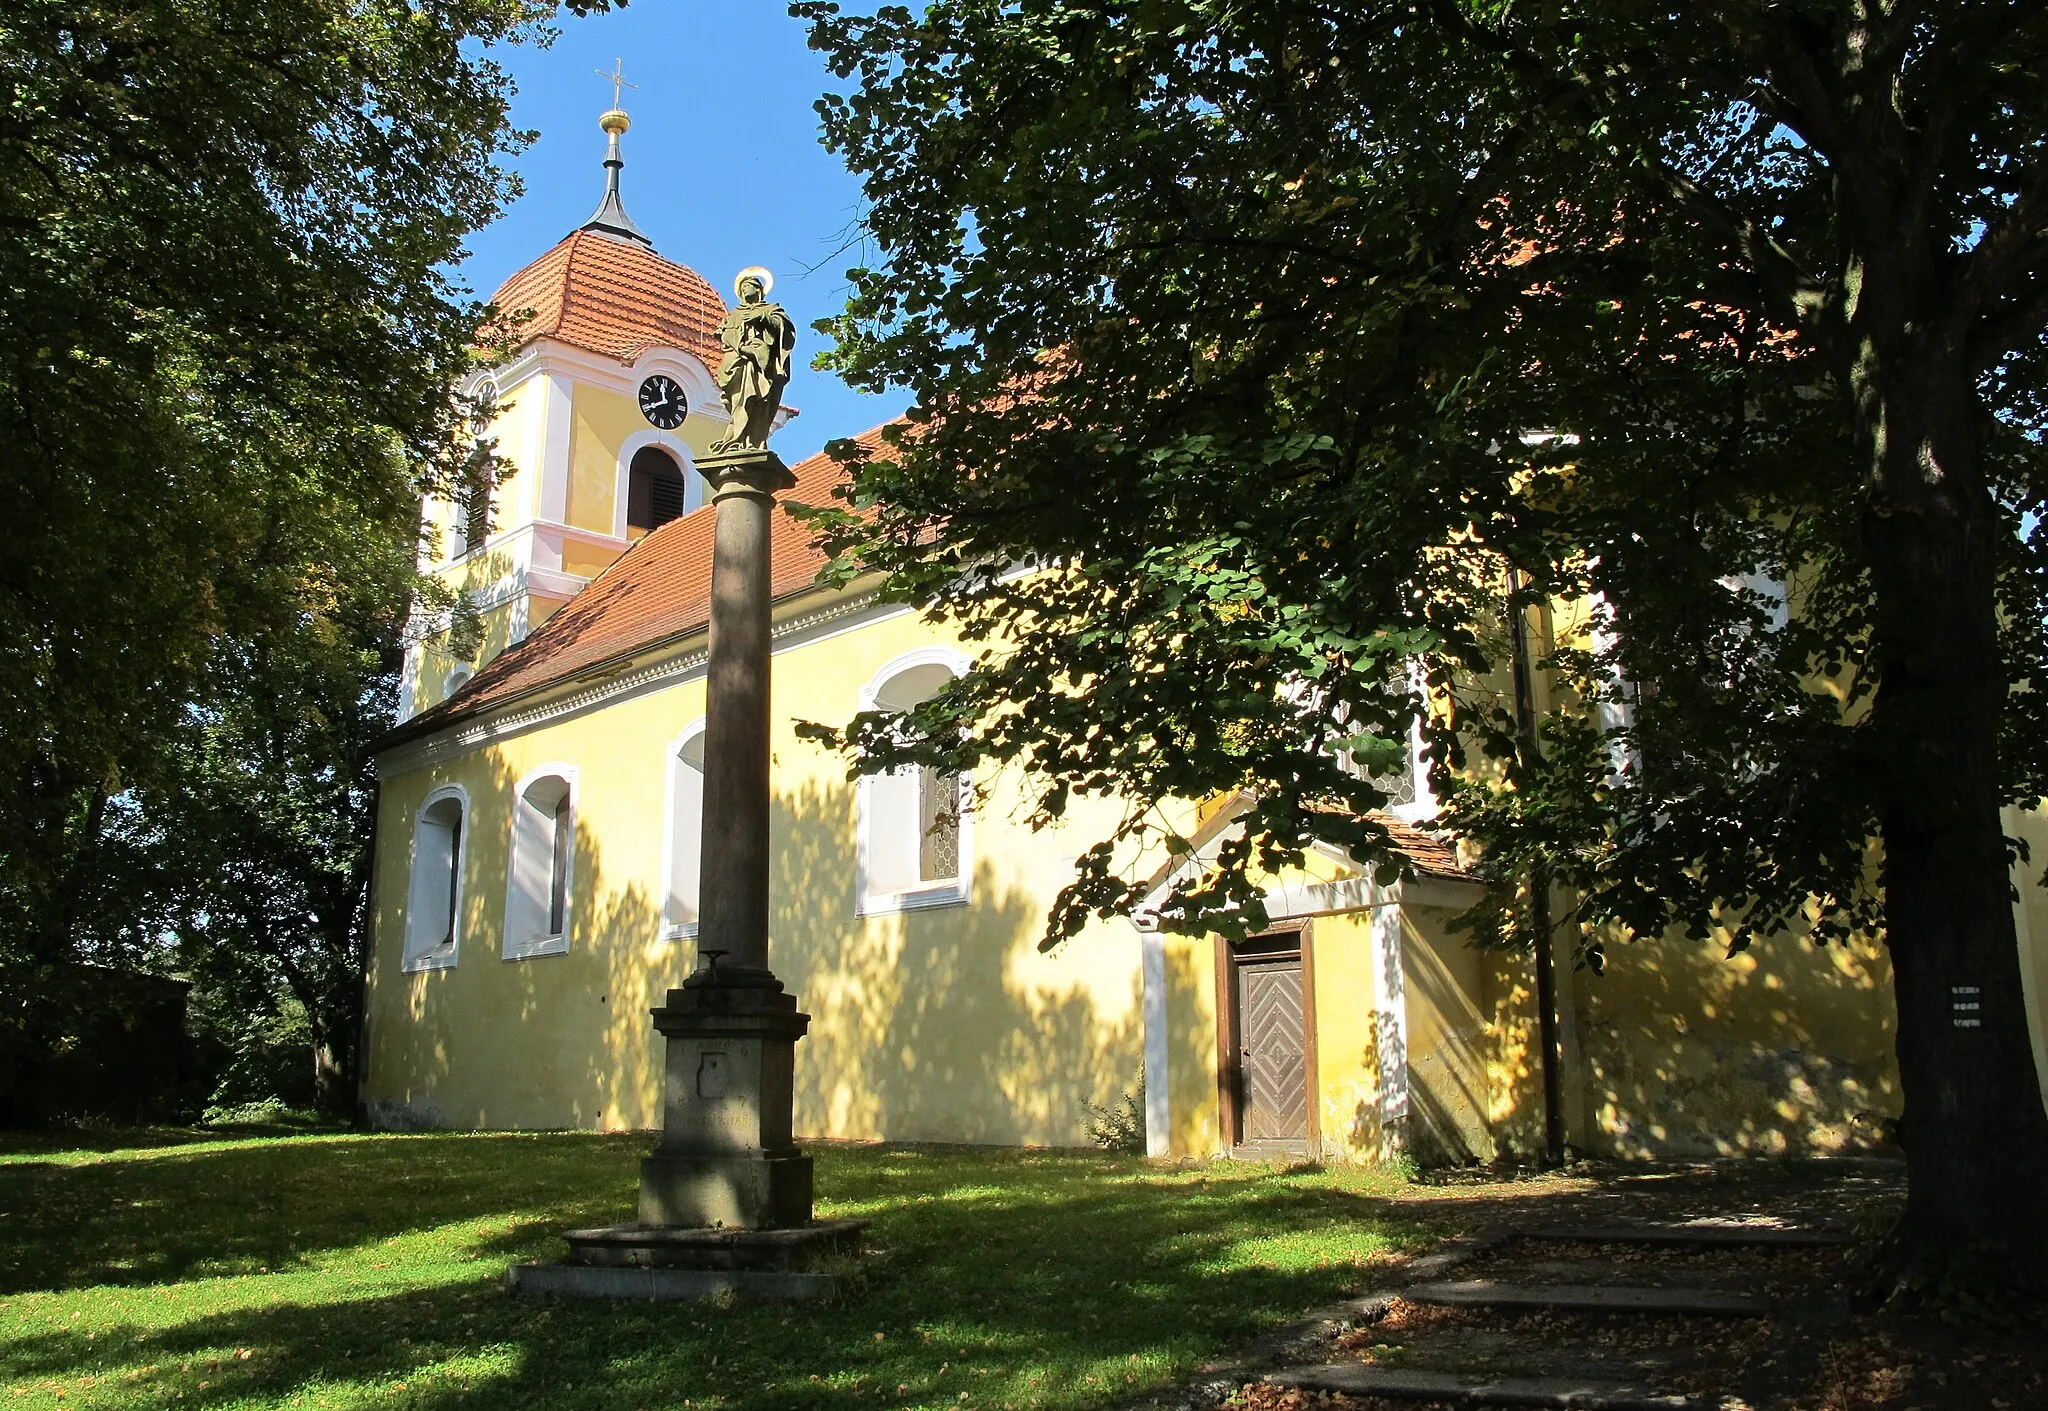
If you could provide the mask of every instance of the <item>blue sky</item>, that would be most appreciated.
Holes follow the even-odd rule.
[[[510,47],[492,54],[518,82],[512,120],[540,136],[513,164],[526,190],[501,221],[472,237],[460,277],[482,297],[586,219],[602,197],[605,138],[596,119],[611,103],[612,87],[596,75],[622,57],[626,79],[640,86],[623,94],[633,125],[624,138],[623,194],[628,212],[664,257],[700,271],[727,297],[734,272],[761,263],[777,274],[774,297],[788,307],[800,330],[799,364],[786,397],[802,414],[776,437],[776,449],[791,463],[835,437],[855,434],[900,412],[906,397],[864,397],[807,365],[824,340],[808,326],[844,305],[844,270],[862,260],[854,241],[861,198],[857,181],[819,143],[815,99],[836,83],[806,44],[806,31],[776,3],[713,4],[705,0],[642,0],[621,11],[582,19],[565,17],[552,48]]]

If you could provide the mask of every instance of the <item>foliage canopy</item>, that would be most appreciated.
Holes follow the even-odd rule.
[[[0,499],[11,542],[0,576],[0,770],[11,799],[0,819],[0,1061],[49,1038],[38,1030],[77,958],[119,959],[124,938],[156,942],[175,919],[201,917],[226,946],[262,950],[231,915],[338,942],[340,898],[306,899],[359,871],[366,792],[359,749],[380,714],[412,593],[418,495],[456,474],[464,438],[449,388],[472,363],[476,309],[448,272],[466,234],[494,217],[511,191],[507,75],[490,57],[492,45],[542,36],[553,5],[530,0],[262,0],[226,7],[179,0],[20,0],[0,17],[0,434],[10,460]],[[261,794],[270,816],[242,831],[228,798]]]
[[[2019,1107],[2022,1148],[2048,1155],[2031,1080],[1997,810],[2041,797],[2048,774],[2042,369],[2048,308],[2048,21],[2037,7],[1990,2],[1383,3],[946,0],[852,16],[826,3],[796,5],[849,91],[820,103],[828,139],[865,178],[876,263],[858,270],[831,364],[860,384],[912,388],[911,434],[856,469],[849,506],[818,514],[842,560],[989,644],[975,671],[901,727],[866,715],[846,733],[868,767],[917,757],[1031,768],[1047,820],[1078,790],[1127,800],[1119,840],[1166,833],[1160,804],[1247,786],[1257,793],[1244,840],[1169,908],[1186,927],[1259,924],[1248,864],[1287,862],[1318,838],[1398,867],[1370,811],[1385,801],[1372,779],[1419,720],[1448,827],[1487,845],[1497,932],[1532,865],[1567,887],[1579,920],[1636,935],[1885,934],[1896,968],[1907,1100],[1989,1175],[1916,1168],[1916,1196],[1979,1208],[1948,1228],[1967,1244],[1994,1206],[2048,1248],[2042,1216],[2015,1216],[2019,1155],[1986,1152],[1997,1123],[1972,1083]],[[1517,718],[1510,671],[1515,616],[1553,601],[1583,603],[1586,621],[1540,645],[1559,681],[1538,735]],[[1049,941],[1140,900],[1106,839],[1053,912]],[[1948,987],[1986,989],[1986,1034],[1946,1041]]]

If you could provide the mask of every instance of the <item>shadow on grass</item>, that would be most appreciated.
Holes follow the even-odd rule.
[[[443,1284],[395,1291],[369,1282],[371,1249],[293,1298],[282,1284],[260,1307],[226,1308],[198,1297],[189,1319],[22,1327],[0,1353],[5,1378],[32,1387],[104,1369],[96,1404],[129,1407],[281,1404],[295,1397],[390,1395],[406,1406],[749,1407],[1090,1404],[1179,1370],[1360,1280],[1359,1261],[1422,1234],[1415,1222],[1387,1215],[1386,1201],[1319,1174],[1230,1168],[1175,1172],[1080,1154],[925,1148],[818,1149],[825,1213],[864,1215],[888,1257],[874,1262],[864,1290],[828,1307],[594,1304],[510,1299],[500,1289],[500,1271],[510,1259],[557,1257],[559,1225],[529,1217],[534,1204],[580,1220],[621,1218],[630,1206],[634,1160],[646,1139],[436,1138],[300,1146],[301,1163],[343,1172],[282,1193],[259,1220],[203,1217],[204,1232],[178,1236],[185,1268],[219,1261],[197,1257],[208,1241],[241,1242],[240,1259],[372,1244],[382,1232],[463,1221],[422,1274]],[[217,1153],[186,1174],[225,1191],[252,1191],[279,1177],[268,1146]],[[66,1237],[46,1229],[38,1247],[53,1253]],[[406,1209],[371,1218],[397,1194]]]
[[[216,1144],[221,1142],[344,1134],[351,1130],[347,1125],[318,1118],[294,1115],[261,1121],[212,1123],[202,1126],[107,1126],[95,1124],[0,1130],[0,1168],[18,1165],[73,1164],[80,1153],[103,1154]],[[59,1156],[75,1159],[61,1163],[37,1162],[34,1157]]]
[[[0,1209],[27,1216],[0,1220],[0,1294],[96,1285],[159,1283],[195,1277],[269,1272],[340,1250],[493,1212],[526,1208],[608,1209],[632,1193],[630,1160],[647,1145],[644,1136],[583,1137],[498,1134],[450,1137],[336,1137],[217,1146],[190,1152],[167,1149],[76,1165],[27,1161],[0,1165]]]

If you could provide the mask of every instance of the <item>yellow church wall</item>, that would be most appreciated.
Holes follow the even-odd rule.
[[[1217,1090],[1217,991],[1214,940],[1208,936],[1162,936],[1166,989],[1169,1155],[1182,1158],[1206,1158],[1222,1151]]]
[[[540,475],[534,454],[540,445],[539,425],[546,400],[540,392],[541,382],[536,378],[505,394],[497,405],[488,433],[496,443],[496,454],[507,463],[510,471],[497,485],[493,506],[493,532],[537,518]]]
[[[562,557],[563,571],[585,579],[593,579],[615,562],[618,556],[613,551],[572,541],[564,545]]]
[[[1544,1146],[1542,1070],[1533,960],[1524,952],[1489,951],[1474,953],[1480,976],[1485,1022],[1480,1054],[1485,1070],[1486,1117],[1496,1153],[1527,1160],[1540,1157]],[[1575,1133],[1583,1122],[1568,1128]]]
[[[1797,935],[1758,941],[1744,954],[1727,959],[1724,944],[1689,942],[1680,937],[1608,943],[1602,973],[1577,965],[1566,932],[1560,930],[1555,955],[1563,1062],[1560,1101],[1567,1144],[1600,1156],[1653,1159],[1743,1155],[1830,1156],[1882,1150],[1901,1103],[1892,1046],[1894,1017],[1886,957],[1874,946],[1816,948]],[[1471,953],[1480,972],[1487,1117],[1498,1150],[1527,1160],[1543,1149],[1542,1065],[1533,962],[1525,951]],[[1559,899],[1552,913],[1567,914],[1568,898]]]
[[[531,462],[538,443],[538,424],[544,399],[532,390],[536,384],[529,383],[506,394],[499,402],[484,434],[495,443],[495,453],[505,464],[502,477],[493,490],[491,522],[493,534],[535,518],[538,510],[539,473]],[[423,522],[434,530],[435,562],[442,562],[450,547],[457,510],[451,499],[434,495],[423,502]]]
[[[2013,869],[2016,892],[2015,921],[2022,977],[2023,999],[2027,1007],[2037,1075],[2042,1091],[2044,1108],[2048,1108],[2048,889],[2042,886],[2044,870],[2048,870],[2048,814],[2037,808],[2024,810],[2008,809],[2004,815],[2007,835],[2020,839],[2027,847],[2027,860],[2016,864]]]
[[[1901,1103],[1892,1045],[1895,1022],[1887,957],[1876,945],[1816,947],[1797,935],[1757,940],[1744,953],[1726,957],[1724,943],[1687,941],[1679,937],[1610,944],[1602,974],[1577,974],[1576,1028],[1585,1093],[1584,1129],[1571,1140],[1596,1153],[1628,1157],[1840,1155],[1885,1147]]]
[[[621,395],[580,382],[572,384],[568,492],[565,518],[570,525],[609,535],[614,527],[618,450],[628,436],[646,425],[635,404]],[[564,564],[573,572],[584,573],[585,569]]]
[[[688,972],[686,950],[660,937],[662,751],[682,721],[701,713],[701,684],[688,683],[388,779],[383,788],[376,981],[371,996],[370,1064],[365,1096],[378,1120],[388,1125],[637,1128],[655,1125],[656,1052],[646,1011]],[[501,960],[512,805],[516,784],[547,763],[577,769],[568,951],[520,960]],[[409,975],[400,973],[410,823],[428,792],[444,783],[459,783],[468,793],[463,865],[463,936],[455,968]]]
[[[691,943],[659,940],[667,746],[703,710],[700,680],[558,722],[385,781],[380,834],[376,967],[371,991],[368,1102],[386,1125],[647,1127],[656,1123],[656,1051],[646,1010],[688,971]],[[894,655],[933,642],[932,630],[904,614],[778,653],[772,839],[776,859],[770,960],[814,1020],[798,1050],[797,1123],[805,1135],[1039,1143],[1085,1142],[1087,1108],[1135,1085],[1143,1061],[1137,934],[1123,923],[1094,926],[1049,956],[1036,951],[1048,904],[1101,818],[1077,817],[1071,835],[1028,831],[1015,789],[1004,784],[974,813],[971,903],[887,916],[856,917],[856,792],[841,759],[795,737],[794,717],[843,721],[858,708],[858,690]],[[508,962],[499,959],[513,787],[527,772],[552,761],[579,768],[569,954]],[[412,976],[399,971],[411,822],[427,792],[445,781],[462,783],[472,800],[464,865],[464,941],[456,968]]]
[[[1457,912],[1434,907],[1403,904],[1401,909],[1406,1031],[1409,1069],[1408,1146],[1417,1159],[1432,1165],[1491,1160],[1496,1153],[1489,1123],[1488,1019],[1485,958],[1448,925]]]
[[[1378,985],[1374,969],[1370,911],[1318,916],[1309,923],[1314,954],[1318,1122],[1323,1156],[1331,1160],[1368,1161],[1380,1158]]]
[[[689,967],[692,945],[659,939],[667,747],[682,726],[702,713],[701,681],[613,703],[384,782],[367,1094],[382,1122],[461,1126],[652,1126],[660,1054],[645,1012]],[[778,653],[772,835],[776,856],[772,961],[814,1020],[798,1050],[797,1125],[808,1136],[1080,1144],[1088,1108],[1134,1086],[1142,1059],[1138,934],[1122,922],[1095,926],[1048,956],[1036,951],[1048,904],[1070,874],[1072,855],[1108,831],[1111,806],[1082,804],[1067,828],[1035,834],[1024,824],[1020,781],[1004,778],[974,815],[971,904],[880,916],[856,916],[856,789],[839,758],[795,737],[795,719],[843,722],[885,662],[943,637],[908,613],[876,619]],[[1673,938],[1608,945],[1605,974],[1577,971],[1559,938],[1567,1140],[1584,1151],[1626,1157],[1855,1153],[1882,1148],[1897,1106],[1889,974],[1879,949],[1814,949],[1797,936],[1759,942],[1743,957]],[[1540,1152],[1543,1099],[1529,957],[1476,951],[1450,929],[1449,910],[1403,905],[1411,1141],[1426,1160]],[[1379,1157],[1378,1024],[1370,911],[1313,918],[1318,1032],[1317,1114],[1327,1160]],[[571,953],[509,963],[498,958],[513,784],[550,760],[579,767]],[[1221,1148],[1216,1087],[1217,989],[1213,938],[1165,936],[1169,1148],[1178,1157],[1209,1157]],[[455,969],[405,976],[398,961],[412,819],[428,790],[450,780],[469,790],[462,961]],[[2048,935],[2048,892],[2024,886],[2022,942]],[[2048,988],[2048,941],[2022,952],[2037,1013]],[[421,704],[439,698],[451,660],[421,653]],[[2029,813],[2009,823],[2048,862],[2048,819]],[[1272,886],[1349,874],[1317,854]]]
[[[1071,857],[1108,823],[1107,806],[1081,801],[1068,828],[1034,835],[1023,821],[1023,800],[1014,779],[1002,779],[972,819],[974,865],[969,904],[856,919],[856,790],[841,759],[795,737],[794,718],[842,722],[858,708],[858,691],[895,657],[935,642],[934,629],[904,613],[777,658],[775,846],[778,862],[773,962],[814,1014],[812,1037],[798,1048],[797,1094],[799,1127],[816,1135],[1074,1144],[1086,1141],[1086,1107],[1135,1086],[1143,1061],[1137,933],[1121,922],[1092,926],[1048,955],[1037,951],[1048,905],[1071,874]]]

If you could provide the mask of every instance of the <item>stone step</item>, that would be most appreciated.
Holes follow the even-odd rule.
[[[1667,1286],[1516,1283],[1481,1279],[1417,1284],[1402,1290],[1402,1296],[1415,1303],[1444,1306],[1663,1315],[1682,1314],[1723,1317],[1764,1317],[1775,1311],[1771,1299],[1693,1286]]]
[[[1477,1407],[1575,1408],[1579,1411],[1710,1411],[1717,1403],[1683,1395],[1663,1394],[1627,1384],[1549,1377],[1520,1378],[1372,1367],[1358,1364],[1341,1363],[1292,1369],[1267,1375],[1270,1383],[1307,1390],[1400,1400],[1431,1401]]]
[[[1590,1243],[1617,1243],[1670,1246],[1782,1248],[1826,1248],[1852,1245],[1853,1236],[1834,1231],[1737,1224],[1618,1224],[1532,1227],[1519,1232],[1524,1239],[1557,1242]]]

